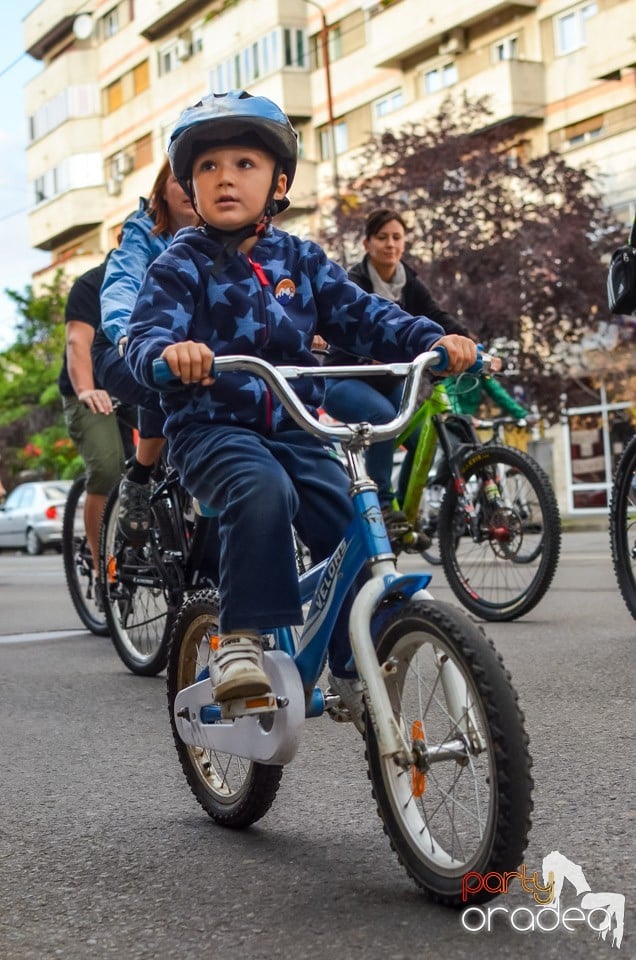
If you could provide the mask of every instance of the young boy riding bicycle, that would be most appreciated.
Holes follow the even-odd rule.
[[[227,372],[213,380],[213,355],[250,354],[275,364],[316,365],[310,348],[315,334],[348,351],[388,362],[406,361],[440,343],[448,349],[450,373],[464,371],[476,361],[476,344],[461,336],[443,336],[443,329],[425,317],[413,317],[392,303],[360,290],[317,244],[300,239],[272,226],[272,218],[285,209],[297,162],[297,138],[288,118],[273,102],[241,91],[209,95],[183,113],[171,136],[169,155],[173,172],[190,197],[204,225],[183,229],[149,268],[132,316],[127,359],[139,381],[153,387],[152,363],[162,356],[179,382],[161,388],[171,460],[188,492],[219,512],[220,551],[220,642],[213,664],[214,696],[219,703],[271,692],[262,663],[261,632],[302,622],[292,525],[316,561],[331,554],[352,518],[347,476],[332,449],[296,426],[262,380],[241,372]],[[329,652],[332,687],[344,700],[356,695],[356,675],[351,672],[346,609],[342,609]],[[301,377],[292,383],[302,401],[315,414],[322,401],[322,380]]]

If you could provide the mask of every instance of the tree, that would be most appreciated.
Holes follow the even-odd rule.
[[[22,293],[11,290],[6,291],[18,306],[20,318],[17,324],[16,342],[0,355],[0,461],[5,479],[27,466],[35,468],[36,462],[46,473],[59,475],[59,465],[64,461],[75,462],[68,445],[60,443],[66,435],[57,381],[61,366],[65,340],[64,309],[68,292],[68,281],[60,270],[51,282],[36,294],[30,285]]]
[[[607,312],[605,286],[607,254],[622,241],[621,227],[612,220],[588,170],[570,167],[558,153],[525,160],[526,144],[514,127],[489,126],[490,111],[485,100],[471,101],[465,97],[460,101],[445,100],[437,114],[426,121],[372,137],[361,149],[355,163],[356,171],[344,184],[345,201],[337,208],[322,240],[333,249],[335,237],[344,238],[349,262],[360,258],[364,219],[373,208],[386,205],[398,209],[409,225],[409,258],[437,300],[471,329],[487,345],[503,343],[514,357],[516,378],[549,421],[557,419],[564,378],[581,359],[581,339]]]

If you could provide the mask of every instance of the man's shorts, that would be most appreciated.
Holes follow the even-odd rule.
[[[120,480],[124,467],[125,460],[123,446],[117,419],[114,413],[106,415],[93,412],[75,397],[62,397],[64,414],[69,434],[84,461],[86,470],[86,491],[92,494],[107,495],[115,484]]]

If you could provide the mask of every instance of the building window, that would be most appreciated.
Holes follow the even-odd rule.
[[[586,21],[597,13],[597,2],[584,4],[562,15],[555,18],[556,51],[559,56],[567,54],[586,46]]]
[[[134,68],[132,72],[133,78],[133,86],[134,96],[136,96],[148,89],[150,85],[150,81],[149,60],[143,61]]]
[[[104,41],[117,34],[129,24],[134,18],[134,5],[133,0],[120,0],[122,1],[113,7],[105,14],[99,18],[97,25],[97,33],[101,40]]]
[[[518,58],[519,54],[519,39],[517,35],[503,38],[492,45],[492,59],[494,63],[509,60],[514,60]]]
[[[193,56],[203,50],[203,23],[198,23],[192,26],[192,48]]]
[[[348,148],[348,133],[346,121],[342,121],[335,124],[333,131],[336,155],[344,153]],[[323,161],[331,158],[331,133],[328,125],[320,130],[320,154]]]
[[[109,114],[120,108],[123,104],[124,100],[123,95],[123,78],[120,78],[108,86],[105,91],[106,103],[106,113]]]
[[[226,92],[233,88],[247,87],[253,82],[288,67],[304,69],[308,68],[307,38],[304,30],[293,28],[277,28],[250,45],[238,51],[224,61],[211,68],[210,75],[211,86],[217,93]]]
[[[119,17],[119,12],[118,7],[115,7],[100,19],[101,27],[102,38],[105,40],[115,35],[120,30]]]
[[[565,140],[566,146],[570,147],[579,146],[594,140],[601,136],[604,132],[604,115],[598,115],[568,126],[565,129]]]
[[[66,158],[57,166],[48,170],[33,182],[33,199],[36,206],[72,189],[79,189],[87,187],[99,186],[103,185],[103,170],[101,153],[95,152],[74,155]]]
[[[284,56],[284,66],[305,68],[307,66],[306,61],[306,40],[304,31],[300,29],[283,28],[283,34]]]
[[[342,57],[342,33],[340,25],[336,24],[331,27],[328,33],[328,44],[330,61],[334,61]]]
[[[374,107],[375,118],[380,119],[401,108],[404,104],[403,90],[399,89],[392,92],[375,102]]]
[[[139,64],[131,71],[121,77],[116,81],[105,88],[104,94],[105,100],[105,114],[110,114],[134,97],[149,89],[150,81],[149,61],[145,60]]]
[[[148,134],[133,143],[134,165],[134,169],[137,170],[151,163],[153,159],[152,138],[152,134]]]
[[[595,140],[606,134],[612,123],[605,114],[598,114],[552,132],[549,137],[549,149],[554,150],[580,146]]]
[[[177,62],[176,59],[176,45],[174,42],[169,46],[164,48],[158,52],[158,71],[160,77],[166,75],[174,70]]]
[[[328,53],[330,62],[334,62],[343,56],[342,47],[342,32],[340,24],[330,24],[328,28],[327,36],[328,40]],[[313,35],[311,39],[312,57],[316,69],[324,68],[323,43],[322,31]]]
[[[424,75],[424,90],[425,94],[432,94],[437,92],[456,83],[458,78],[457,73],[457,68],[455,62],[451,62],[428,71]]]

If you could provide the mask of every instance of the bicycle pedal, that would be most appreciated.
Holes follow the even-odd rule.
[[[252,697],[238,698],[226,701],[220,704],[221,710],[221,715],[223,719],[235,719],[246,716],[271,713],[286,706],[289,701],[285,698],[277,697],[273,694],[266,694]]]

